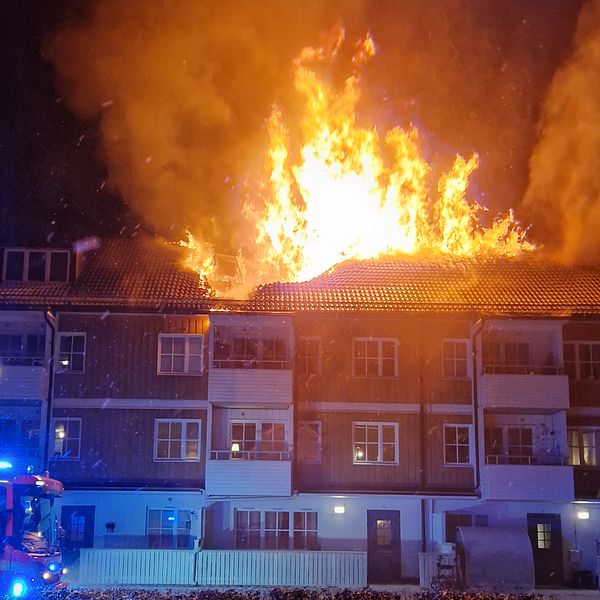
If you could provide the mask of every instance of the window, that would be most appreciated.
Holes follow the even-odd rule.
[[[59,351],[57,371],[65,373],[83,373],[85,365],[85,355],[86,337],[85,333],[59,333]]]
[[[571,379],[580,380],[600,380],[600,343],[591,343],[579,342],[577,343],[569,343],[564,345],[564,354],[565,368],[567,373]]]
[[[446,466],[471,466],[470,441],[471,426],[467,425],[444,424],[444,454]]]
[[[360,377],[392,377],[397,376],[397,339],[354,338],[353,343],[353,375]]]
[[[398,464],[398,425],[394,423],[365,423],[355,422],[353,425],[353,434],[354,464]]]
[[[304,337],[298,339],[296,347],[297,351],[296,370],[299,375],[316,375],[321,373],[321,337]]]
[[[235,510],[235,529],[236,549],[297,549],[314,550],[318,549],[318,514],[313,511],[292,511],[268,510],[264,511],[250,510]]]
[[[79,460],[80,456],[81,436],[81,418],[76,418],[66,417],[64,418],[57,418],[53,420],[54,440],[54,458],[62,460]]]
[[[596,429],[568,429],[569,455],[569,464],[575,466],[598,466],[598,437],[600,434],[600,430]]]
[[[376,519],[376,546],[392,546],[392,521],[388,519]]]
[[[551,549],[551,525],[548,523],[536,523],[536,529],[537,545],[538,549]]]
[[[6,249],[3,267],[3,280],[10,281],[53,282],[68,282],[70,253],[66,250],[28,249]]]
[[[285,442],[285,424],[281,422],[231,421],[231,458],[249,460],[288,460],[288,454]]]
[[[8,366],[43,366],[44,364],[46,338],[44,334],[0,334],[0,364]]]
[[[290,369],[288,338],[271,328],[267,328],[232,326],[219,326],[214,328],[213,356],[212,367],[217,368],[270,369]]]
[[[198,462],[200,459],[200,439],[201,421],[181,419],[174,420],[162,419],[156,419],[155,423],[154,440],[154,461],[185,461]]]
[[[533,451],[533,428],[521,426],[508,426],[504,427],[485,427],[485,441],[486,459],[489,464],[534,464]]]
[[[467,347],[467,342],[463,341],[445,340],[442,344],[442,370],[444,378],[467,378],[468,374]]]
[[[183,374],[198,375],[202,374],[203,368],[203,351],[204,345],[203,341],[204,335],[173,335],[159,334],[158,353],[159,351],[158,368],[158,374]]]
[[[318,421],[300,421],[298,425],[297,456],[299,462],[306,463],[320,463],[321,455],[321,423]]]
[[[160,508],[158,509],[148,509],[147,527],[148,547],[153,548],[188,549],[192,548],[191,527],[191,522],[192,512],[189,510],[179,510],[172,508]]]
[[[486,373],[509,374],[524,374],[529,373],[532,369],[529,354],[529,343],[525,342],[513,342],[507,341],[503,342],[489,341],[484,344],[483,358],[484,364],[484,370]]]

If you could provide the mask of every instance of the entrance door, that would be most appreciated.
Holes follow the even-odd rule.
[[[78,556],[80,547],[93,547],[94,530],[95,506],[67,506],[62,506],[61,515],[61,525],[64,531],[64,536],[62,544],[65,555],[71,558]]]
[[[400,528],[400,511],[368,510],[367,515],[368,546],[367,567],[367,578],[369,583],[391,583],[401,581]]]
[[[529,536],[532,544],[536,586],[559,586],[563,584],[563,559],[560,514],[539,514],[529,513],[527,516]]]

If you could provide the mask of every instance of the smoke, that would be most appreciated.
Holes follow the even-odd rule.
[[[547,94],[539,127],[539,138],[530,160],[529,184],[523,204],[531,218],[537,234],[544,240],[549,250],[561,261],[568,264],[597,264],[600,260],[600,140],[600,0],[591,0],[582,7],[575,34],[575,46],[572,56],[556,71]]]
[[[315,42],[316,35],[335,26],[340,9],[350,21],[361,8],[357,2],[338,3],[334,12],[333,2],[268,0],[258,2],[181,0],[150,0],[142,2],[104,1],[91,2],[84,17],[66,23],[48,39],[43,52],[56,69],[59,89],[71,109],[84,119],[97,121],[102,133],[101,158],[108,164],[111,188],[121,194],[134,213],[166,238],[181,238],[186,227],[224,252],[234,252],[240,242],[238,222],[242,201],[244,177],[264,159],[266,129],[263,125],[275,101],[286,103],[291,84],[293,58],[304,45]]]

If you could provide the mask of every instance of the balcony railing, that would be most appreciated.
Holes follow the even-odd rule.
[[[291,361],[282,359],[245,359],[229,358],[227,359],[213,359],[212,364],[212,368],[233,369],[261,369],[282,370],[291,369]]]
[[[500,455],[486,454],[486,464],[493,465],[516,465],[545,466],[549,465],[560,466],[568,465],[568,457],[560,455],[552,454],[526,455],[510,455],[504,454]]]
[[[211,450],[209,456],[209,460],[244,460],[248,461],[253,460],[276,461],[291,461],[291,452],[289,449],[283,450],[239,450],[233,451],[229,449],[227,450]]]
[[[45,361],[43,356],[12,355],[0,355],[0,366],[24,366],[43,367]]]
[[[565,367],[549,365],[517,365],[495,364],[483,364],[483,370],[484,374],[500,374],[523,375],[565,375]]]

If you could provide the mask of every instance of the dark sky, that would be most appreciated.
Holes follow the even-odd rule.
[[[214,96],[198,100],[198,112],[184,117],[203,142],[185,141],[198,152],[198,172],[208,191],[197,203],[199,216],[192,215],[181,186],[181,205],[173,202],[174,193],[151,199],[152,180],[146,190],[123,183],[118,160],[109,146],[102,111],[95,109],[105,97],[94,69],[112,52],[125,80],[133,76],[140,47],[128,42],[148,39],[148,74],[161,59],[154,41],[161,36],[165,16],[152,9],[163,2],[92,2],[85,0],[3,0],[0,10],[0,61],[3,89],[0,99],[0,198],[2,205],[1,244],[65,244],[85,235],[130,235],[139,225],[177,236],[188,218],[214,222],[233,220],[226,212],[238,209],[225,198],[231,191],[222,183],[244,172],[240,165],[232,165],[230,156],[251,157],[273,100],[294,104],[283,87],[292,80],[286,66],[305,44],[318,44],[334,24],[345,24],[349,37],[371,30],[379,53],[364,75],[369,91],[362,106],[377,126],[416,124],[423,132],[424,143],[434,168],[456,152],[479,152],[483,162],[473,182],[473,196],[493,212],[519,206],[527,186],[529,157],[536,140],[536,128],[547,88],[558,65],[571,53],[573,35],[582,2],[576,0],[373,0],[369,2],[289,2],[266,0],[253,3],[180,1],[173,6],[201,6],[203,21],[196,32],[181,14],[183,57],[200,51],[208,57],[198,67],[211,73]],[[212,115],[201,111],[216,97],[237,122],[237,130],[211,121]],[[187,102],[167,80],[155,99],[179,107]],[[256,52],[249,56],[235,47],[238,41],[246,39],[245,24],[256,34]],[[84,18],[83,36],[76,39],[69,24]],[[185,182],[187,164],[173,160],[173,170]],[[115,78],[115,98],[131,96]],[[152,106],[155,83],[148,79],[146,99]],[[192,44],[201,38],[203,47],[184,46],[188,32]],[[59,44],[51,44],[57,30],[66,31]],[[238,29],[223,30],[223,23],[230,20]],[[224,52],[223,36],[233,38]],[[42,43],[46,52],[53,65],[42,58]],[[164,26],[174,28],[178,14]],[[137,77],[137,85],[143,90],[146,81]],[[255,6],[254,14],[247,14],[247,6]],[[248,98],[253,98],[252,110],[247,110]],[[215,237],[224,236],[215,224]],[[104,12],[93,10],[104,3]],[[195,176],[189,186],[198,187]]]

